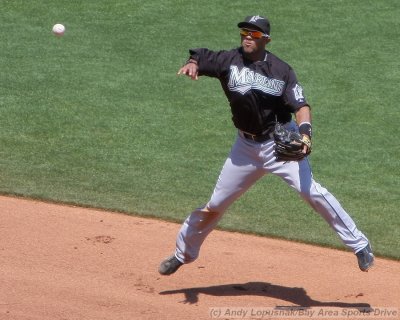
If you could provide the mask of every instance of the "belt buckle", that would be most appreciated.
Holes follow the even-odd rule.
[[[255,142],[256,142],[255,139],[256,135],[255,135],[242,131],[244,138],[251,140]]]
[[[265,133],[258,135],[254,135],[249,133],[243,132],[245,138],[249,139],[255,142],[264,142],[272,138],[273,137],[272,133]]]
[[[260,142],[259,138],[261,137],[258,135],[256,135],[242,131],[243,133],[243,135],[245,138],[254,142]]]

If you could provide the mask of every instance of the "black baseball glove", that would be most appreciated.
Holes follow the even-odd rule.
[[[283,126],[277,122],[274,132],[275,150],[276,161],[299,161],[311,153],[311,141],[306,135],[302,135],[297,132],[288,130]],[[304,147],[307,146],[306,152],[304,152]]]

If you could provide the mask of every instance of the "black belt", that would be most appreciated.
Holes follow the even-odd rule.
[[[256,135],[250,134],[242,131],[241,132],[243,135],[243,137],[249,140],[251,140],[255,142],[264,142],[272,138],[273,137],[273,133],[272,132],[264,133],[266,134]]]

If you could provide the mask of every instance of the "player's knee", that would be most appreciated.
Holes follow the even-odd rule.
[[[226,210],[226,208],[220,205],[216,205],[211,203],[208,203],[203,209],[202,211],[206,213],[212,214],[215,215],[219,215],[223,214]]]

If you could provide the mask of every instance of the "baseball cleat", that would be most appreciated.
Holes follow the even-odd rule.
[[[356,254],[358,260],[358,264],[361,271],[365,271],[366,272],[373,266],[374,262],[374,257],[370,244],[367,245],[367,246],[358,252]]]
[[[183,263],[178,260],[175,256],[176,255],[172,255],[161,263],[159,269],[159,273],[162,275],[170,275],[176,272],[183,264]]]

